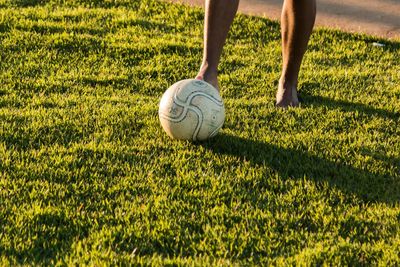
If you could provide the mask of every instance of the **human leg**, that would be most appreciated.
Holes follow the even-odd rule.
[[[210,83],[218,89],[217,71],[219,62],[223,47],[233,20],[238,8],[239,0],[206,0],[205,9],[206,9],[204,27],[204,39],[203,60],[198,74],[195,78],[202,79]]]
[[[283,6],[281,20],[282,44],[282,49],[283,65],[282,72],[276,97],[276,105],[280,107],[294,106],[298,105],[297,89],[298,77],[301,64],[314,25],[316,13],[316,0],[285,0]]]

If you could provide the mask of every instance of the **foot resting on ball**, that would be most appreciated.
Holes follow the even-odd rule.
[[[210,84],[215,88],[216,88],[218,92],[220,91],[219,86],[218,80],[216,75],[211,75],[201,74],[199,73],[196,77],[195,79],[200,80],[206,81],[206,82]]]

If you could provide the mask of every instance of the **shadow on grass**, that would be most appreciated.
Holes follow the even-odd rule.
[[[95,36],[103,36],[108,33],[107,29],[99,29],[82,26],[70,27],[69,28],[61,26],[51,25],[39,25],[35,24],[37,25],[23,26],[18,25],[15,27],[19,30],[29,32],[33,32],[38,33],[43,35],[46,34],[52,34],[63,33],[67,32],[68,33],[83,34],[87,34]]]
[[[335,162],[319,156],[312,155],[305,151],[279,147],[276,145],[225,134],[221,134],[213,139],[201,145],[214,152],[214,153],[235,156],[241,160],[246,160],[256,165],[263,165],[272,169],[278,173],[284,179],[310,179],[316,182],[326,182],[346,193],[354,194],[364,201],[371,202],[400,203],[400,174],[393,177],[386,173],[373,173],[364,169],[356,168],[343,162]]]
[[[68,33],[85,34],[95,35],[99,36],[103,36],[109,33],[114,33],[116,29],[110,29],[105,27],[101,28],[92,28],[80,25],[73,24],[68,27],[61,25],[46,25],[34,24],[29,26],[23,25],[24,26],[18,25],[15,27],[18,29],[24,31],[34,32],[42,34],[52,34],[68,32]],[[144,30],[151,31],[159,31],[165,33],[173,32],[175,28],[171,26],[165,24],[153,22],[145,20],[137,20],[133,21],[125,21],[117,23],[118,28],[124,28],[137,26]],[[7,32],[9,29],[8,25],[4,23],[0,23],[0,32]],[[77,23],[81,21],[78,20]]]
[[[111,7],[126,6],[130,6],[137,7],[140,2],[141,1],[114,1],[94,0],[81,0],[77,1],[61,1],[59,2],[64,2],[68,4],[78,4],[85,5],[93,7]],[[12,5],[19,7],[33,7],[41,5],[45,5],[48,3],[56,2],[55,1],[47,0],[11,0]]]
[[[368,116],[377,116],[386,119],[399,120],[400,116],[400,112],[392,112],[384,109],[376,108],[360,103],[356,103],[343,100],[336,100],[329,98],[316,95],[313,95],[305,90],[301,90],[300,95],[305,105],[309,105],[320,106],[326,107],[330,109],[339,109],[348,112],[352,112],[357,111],[365,114]],[[314,87],[319,86],[312,84],[307,84],[302,87]]]
[[[47,212],[35,215],[24,223],[23,229],[19,229],[18,233],[15,233],[13,237],[15,241],[13,242],[24,242],[25,246],[13,246],[12,248],[0,247],[1,254],[13,259],[20,264],[32,263],[42,265],[55,264],[54,260],[57,258],[62,258],[66,253],[70,251],[71,245],[78,236],[84,238],[88,233],[87,229],[84,229],[75,223],[62,212]]]
[[[394,120],[399,120],[400,116],[400,113],[396,112],[391,112],[384,109],[376,108],[359,103],[350,102],[342,100],[335,100],[325,97],[312,95],[301,92],[301,96],[303,99],[306,105],[322,106],[327,107],[331,109],[340,109],[345,111],[350,112],[356,111],[361,112],[369,116],[380,116],[378,117]]]
[[[134,79],[131,77],[124,78],[118,77],[105,79],[88,77],[84,77],[76,80],[76,81],[85,86],[96,87],[98,86],[101,87],[113,86],[113,90],[121,89],[126,87],[130,87],[131,85],[131,78]]]
[[[38,149],[44,146],[49,146],[57,144],[65,146],[68,146],[74,143],[79,142],[84,138],[86,134],[90,135],[93,131],[87,132],[83,131],[77,126],[70,122],[64,122],[59,124],[49,125],[44,125],[39,127],[33,131],[32,128],[26,128],[20,127],[19,129],[12,132],[4,132],[0,134],[0,141],[4,144],[10,149],[13,149],[21,151],[29,149]],[[15,117],[14,119],[16,122],[17,120]]]
[[[20,7],[32,7],[45,4],[46,1],[42,0],[14,0],[13,3],[13,5]]]

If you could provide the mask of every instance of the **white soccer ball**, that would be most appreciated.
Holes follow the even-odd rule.
[[[224,105],[221,97],[217,89],[205,81],[193,79],[186,79],[178,82],[172,85],[162,96],[159,107],[159,117],[162,127],[169,136],[175,139],[199,141],[207,139],[216,135],[224,123],[225,115]]]

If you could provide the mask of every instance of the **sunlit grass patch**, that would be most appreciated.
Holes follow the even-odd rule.
[[[372,47],[373,37],[319,29],[313,34],[300,77],[299,91],[303,101],[301,108],[281,110],[273,106],[281,65],[279,24],[266,19],[239,15],[234,22],[220,66],[220,81],[227,114],[225,125],[218,137],[203,143],[178,142],[167,137],[158,122],[158,102],[165,89],[178,80],[194,77],[201,61],[203,12],[199,9],[150,0],[119,1],[0,0],[0,263],[38,265],[50,264],[127,265],[292,265],[298,263],[309,265],[398,265],[400,252],[400,86],[399,43],[381,40],[385,47]]]

